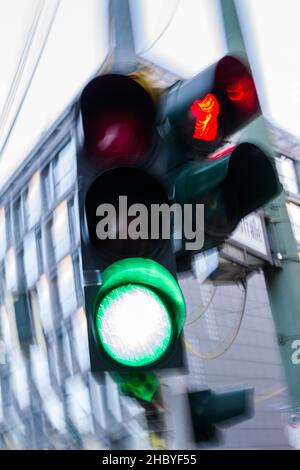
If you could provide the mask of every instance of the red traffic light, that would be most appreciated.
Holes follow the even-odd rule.
[[[86,152],[94,164],[101,167],[109,167],[119,165],[135,165],[143,162],[154,145],[153,138],[155,134],[155,121],[156,109],[151,96],[137,81],[127,76],[112,74],[98,77],[88,84],[81,95],[80,105],[84,135],[84,145]]]
[[[192,115],[196,117],[196,121],[193,136],[194,139],[202,139],[208,141],[212,141],[216,139],[218,128],[218,124],[217,119],[219,112],[219,103],[216,97],[212,93],[208,93],[203,99],[194,101],[190,109]]]
[[[215,75],[215,93],[221,103],[220,119],[224,119],[222,126],[225,130],[226,134],[235,132],[240,126],[245,124],[249,120],[256,116],[260,109],[259,102],[253,78],[251,74],[244,64],[239,60],[231,56],[226,56],[218,62]],[[225,122],[229,120],[230,118],[231,122]]]
[[[190,80],[179,82],[169,90],[165,107],[166,129],[189,150],[195,153],[199,157],[205,157],[217,149],[225,138],[236,132],[259,114],[260,108],[257,94],[254,82],[250,72],[240,59],[230,56],[226,56],[219,61]]]

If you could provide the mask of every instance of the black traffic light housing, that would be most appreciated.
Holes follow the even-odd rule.
[[[220,427],[228,427],[249,419],[253,416],[253,388],[242,388],[221,392],[217,392],[210,389],[188,393],[188,398],[195,443],[206,442],[216,443],[220,442],[222,436]]]
[[[148,212],[147,224],[151,233],[151,205],[169,204],[169,194],[163,169],[161,151],[157,128],[157,106],[152,91],[137,80],[139,75],[129,76],[117,74],[109,74],[96,78],[87,84],[81,95],[78,105],[77,148],[77,169],[79,192],[80,222],[85,301],[88,324],[89,346],[92,372],[98,374],[104,371],[128,372],[133,368],[118,362],[108,354],[100,340],[95,324],[96,312],[99,307],[99,295],[106,289],[111,265],[129,274],[110,289],[117,289],[130,283],[141,283],[163,298],[170,310],[172,321],[176,322],[177,315],[181,316],[180,328],[173,328],[173,338],[169,350],[161,358],[149,366],[135,367],[134,372],[156,368],[173,367],[180,368],[184,366],[180,338],[184,314],[182,308],[184,301],[176,280],[176,263],[172,248],[172,239],[163,239],[161,230],[154,239],[142,235],[134,240],[128,234],[130,224],[134,223],[134,217],[127,214],[127,207],[142,204]],[[172,277],[176,294],[180,299],[180,313],[173,308],[164,297],[163,286],[168,283],[168,274]],[[149,276],[140,281],[140,277],[131,278],[130,270],[137,274],[139,269],[139,260],[144,260],[144,270],[153,261],[152,268],[161,280],[161,287],[155,284],[155,276]],[[115,217],[109,218],[110,207]]]

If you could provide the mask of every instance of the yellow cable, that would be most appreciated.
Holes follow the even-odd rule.
[[[229,340],[229,341],[225,347],[219,352],[217,354],[211,355],[206,354],[200,351],[198,351],[192,348],[192,347],[185,338],[182,339],[185,346],[192,354],[205,360],[213,360],[221,356],[231,347],[237,336],[240,330],[245,311],[246,302],[247,296],[247,281],[245,284],[244,296],[242,308],[240,318],[236,329]]]
[[[200,312],[195,318],[185,323],[185,326],[188,326],[192,324],[196,321],[200,319],[205,313],[209,307],[213,300],[216,292],[217,288],[218,287],[214,286],[211,296],[205,307]]]
[[[286,389],[287,391],[287,386],[282,386],[282,387],[268,394],[258,398],[255,398],[254,402],[256,403],[254,404],[258,404],[268,400],[274,397],[275,396],[279,395],[285,391]]]

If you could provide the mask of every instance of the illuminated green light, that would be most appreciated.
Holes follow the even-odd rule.
[[[173,334],[173,324],[168,310],[165,304],[159,296],[150,288],[137,284],[132,283],[117,287],[109,291],[101,300],[96,310],[95,320],[96,330],[102,345],[108,355],[112,357],[115,361],[128,366],[135,367],[145,366],[153,363],[163,356],[168,349],[170,345]]]

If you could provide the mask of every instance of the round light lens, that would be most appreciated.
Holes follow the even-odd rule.
[[[130,284],[113,289],[102,300],[97,309],[95,319],[97,332],[100,340],[106,352],[116,361],[122,364],[133,367],[146,366],[156,361],[165,353],[169,346],[171,341],[173,332],[172,323],[169,313],[165,305],[159,296],[152,290],[143,286],[134,284]]]

